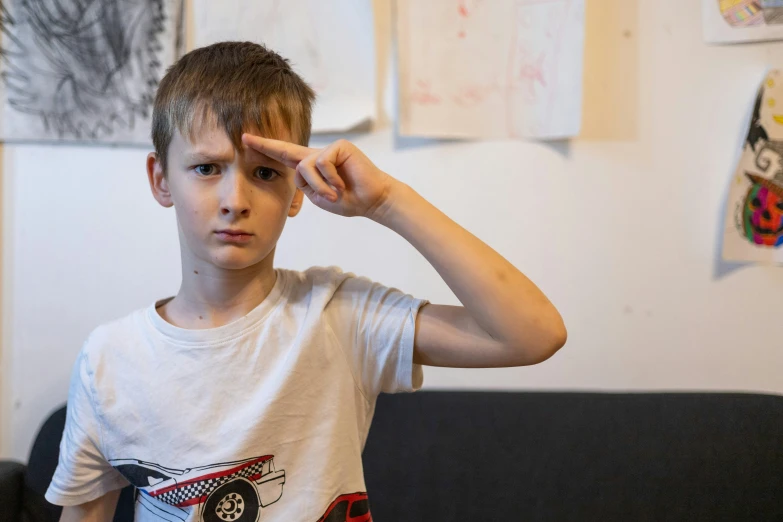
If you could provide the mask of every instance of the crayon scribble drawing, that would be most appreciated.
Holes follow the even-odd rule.
[[[717,6],[726,22],[733,27],[744,27],[758,25],[764,23],[764,15],[760,0],[716,0]]]
[[[292,66],[316,90],[317,98],[313,116],[313,132],[343,131],[374,119],[376,115],[375,70],[375,54],[372,3],[366,0],[202,0],[193,0],[195,24],[195,45],[199,47],[223,40],[246,40],[264,44],[291,61]]]
[[[707,42],[714,43],[728,43],[779,39],[783,38],[783,0],[702,0],[703,25],[704,37]]]
[[[773,25],[783,23],[783,0],[717,0],[721,14],[727,23],[733,27],[746,27],[762,25]]]
[[[561,138],[578,135],[581,121],[583,47],[584,43],[584,0],[434,0],[426,2],[399,0],[397,22],[399,53],[399,92],[400,132],[405,135],[484,138],[500,137],[523,138]]]
[[[757,95],[740,158],[732,179],[727,202],[723,244],[723,258],[732,261],[747,261],[774,264],[783,263],[783,74],[778,70],[772,70],[767,73]]]
[[[150,123],[152,103],[157,85],[165,70],[183,52],[183,0],[11,0],[0,3],[0,101],[3,105],[0,120],[0,138],[5,141],[55,141],[141,144],[150,145]]]

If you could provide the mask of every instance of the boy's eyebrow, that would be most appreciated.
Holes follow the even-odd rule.
[[[218,152],[204,151],[195,151],[184,154],[185,159],[188,163],[197,162],[229,162],[233,160],[233,154],[227,154]]]
[[[184,154],[184,159],[187,164],[218,163],[231,163],[234,158],[234,154],[209,151],[204,151],[196,150]],[[273,159],[258,153],[255,162],[266,165],[277,166],[284,168],[286,167]]]

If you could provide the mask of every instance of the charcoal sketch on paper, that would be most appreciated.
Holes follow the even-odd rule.
[[[9,142],[73,142],[149,145],[151,109],[157,85],[167,67],[183,52],[184,0],[7,0],[0,3],[0,123],[0,139]]]

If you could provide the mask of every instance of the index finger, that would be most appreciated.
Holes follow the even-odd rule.
[[[280,162],[290,168],[295,168],[304,158],[317,151],[317,149],[313,149],[296,144],[284,141],[272,139],[246,133],[244,133],[241,138],[245,144],[260,153]]]

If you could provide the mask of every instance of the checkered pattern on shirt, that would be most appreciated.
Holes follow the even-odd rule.
[[[199,481],[189,481],[180,486],[161,494],[157,495],[154,492],[150,495],[167,504],[179,507],[190,500],[198,498],[204,498],[197,503],[203,502],[209,494],[222,485],[237,478],[245,478],[249,479],[262,473],[262,467],[265,461],[260,461],[226,476],[219,476]]]

